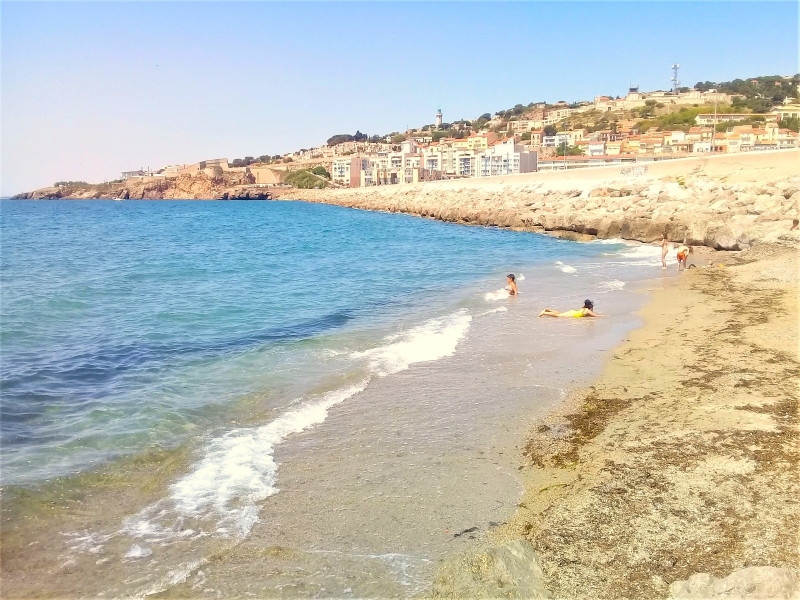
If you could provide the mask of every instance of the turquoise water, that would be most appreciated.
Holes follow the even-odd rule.
[[[614,241],[575,243],[540,235],[294,202],[2,201],[0,277],[3,538],[10,560],[3,565],[4,588],[11,596],[142,597],[165,590],[183,597],[412,597],[427,590],[439,560],[468,548],[473,535],[456,537],[450,532],[489,530],[513,514],[519,499],[519,447],[534,421],[562,403],[569,390],[592,381],[608,353],[638,321],[634,313],[644,304],[641,282],[671,276],[660,270],[660,248]],[[605,319],[537,319],[542,308],[576,309],[589,297]],[[512,298],[502,289],[508,272],[517,274],[520,295]]]
[[[219,202],[3,201],[2,206],[2,436],[3,483],[28,484],[89,469],[113,458],[177,444],[191,436],[226,425],[246,414],[268,414],[313,389],[330,385],[337,376],[370,367],[363,354],[389,334],[451,312],[481,298],[475,293],[504,284],[504,274],[557,260],[572,263],[597,257],[618,246],[569,243],[543,236],[484,228],[463,227],[399,215],[387,215],[305,203]]]

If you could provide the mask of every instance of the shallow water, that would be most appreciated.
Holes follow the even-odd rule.
[[[3,202],[2,303],[3,329],[3,483],[14,502],[4,508],[8,545],[28,543],[37,565],[4,561],[4,573],[15,590],[41,568],[60,574],[55,590],[67,595],[140,595],[161,590],[194,595],[349,596],[409,596],[426,589],[437,560],[469,543],[513,511],[519,491],[515,447],[531,420],[561,401],[568,386],[587,381],[600,368],[603,351],[616,344],[637,321],[631,315],[644,299],[631,291],[636,282],[659,274],[659,249],[612,243],[579,244],[535,235],[299,203],[79,202]],[[541,307],[574,308],[588,295],[607,320],[536,319]],[[508,271],[520,274],[518,299],[501,292]]]

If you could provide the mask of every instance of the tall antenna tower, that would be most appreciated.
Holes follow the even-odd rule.
[[[673,93],[677,95],[679,86],[680,86],[680,82],[678,78],[678,73],[680,66],[678,63],[672,65],[673,75],[671,79],[673,86]]]

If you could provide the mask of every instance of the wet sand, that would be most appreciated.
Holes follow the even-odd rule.
[[[784,245],[757,247],[747,252],[720,257],[728,264],[690,270],[678,279],[666,280],[640,313],[646,323],[615,351],[598,381],[536,427],[522,450],[526,486],[513,519],[490,533],[491,543],[511,548],[531,566],[517,572],[492,564],[496,556],[477,552],[453,559],[438,572],[434,597],[486,596],[575,598],[669,598],[669,585],[703,572],[721,578],[746,567],[763,566],[790,568],[797,576],[800,509],[798,422],[797,414],[800,355],[798,348],[798,236],[784,235]],[[723,597],[754,597],[741,591]],[[533,553],[542,569],[536,574]]]

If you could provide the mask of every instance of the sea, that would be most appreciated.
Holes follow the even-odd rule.
[[[298,202],[242,201],[4,201],[0,202],[0,481],[2,485],[3,580],[7,594],[70,597],[227,597],[314,598],[413,597],[427,592],[441,560],[476,545],[515,511],[521,491],[520,448],[530,427],[599,374],[611,351],[640,321],[636,314],[646,303],[645,289],[675,274],[660,270],[660,248],[614,240],[576,242],[528,232],[450,224],[427,219]],[[578,309],[590,298],[600,319],[537,318],[542,308]],[[520,295],[511,298],[504,288],[507,274],[515,274]]]

